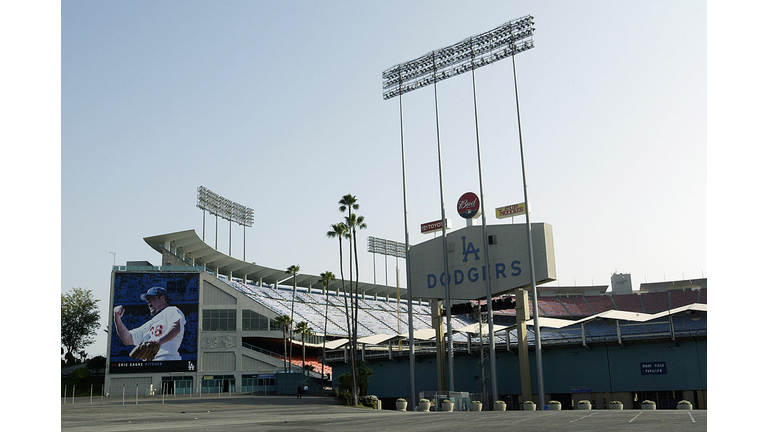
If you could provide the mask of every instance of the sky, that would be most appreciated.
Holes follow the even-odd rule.
[[[245,260],[281,270],[299,264],[302,273],[338,272],[338,242],[325,236],[331,225],[342,220],[337,203],[344,194],[355,194],[368,227],[359,234],[404,242],[404,228],[399,105],[397,99],[383,100],[381,73],[386,69],[528,14],[535,16],[535,48],[518,55],[516,64],[531,220],[553,225],[557,280],[549,285],[609,285],[612,272],[631,274],[635,291],[641,283],[707,277],[707,8],[702,1],[440,1],[357,2],[353,1],[204,1],[124,2],[77,1],[61,4],[61,150],[61,293],[79,287],[92,290],[99,302],[104,329],[108,324],[111,265],[143,259],[160,266],[160,257],[142,238],[194,228],[212,247],[216,241],[215,218],[196,207],[198,185],[255,210],[255,225],[245,229]],[[509,58],[477,70],[478,132],[476,136],[471,73],[437,84],[446,212],[455,229],[465,224],[456,211],[458,197],[469,190],[479,194],[477,139],[481,147],[485,206],[489,224],[508,223],[494,218],[493,208],[524,201],[512,65]],[[411,245],[434,237],[419,233],[419,224],[441,219],[434,87],[428,87],[403,95],[403,122]],[[361,280],[372,282],[384,283],[384,257],[374,258],[360,242]],[[232,256],[243,260],[243,226],[232,226]],[[218,250],[229,252],[229,223],[219,220]],[[106,337],[101,337],[87,350],[95,356],[106,351]],[[396,260],[389,258],[387,280],[394,286]]]

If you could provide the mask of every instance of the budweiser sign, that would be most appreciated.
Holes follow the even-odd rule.
[[[457,205],[457,210],[460,216],[466,219],[475,218],[480,217],[480,202],[479,197],[475,194],[471,192],[467,192],[462,195],[459,199]]]
[[[424,234],[442,230],[443,226],[441,219],[433,222],[425,223],[421,224],[421,233]],[[446,218],[446,229],[451,229],[451,220]]]

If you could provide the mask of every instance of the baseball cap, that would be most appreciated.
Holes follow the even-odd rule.
[[[167,296],[167,292],[165,288],[159,287],[156,286],[149,289],[145,294],[141,294],[140,298],[141,298],[142,301],[146,301],[146,297],[149,296],[154,296],[163,295]]]

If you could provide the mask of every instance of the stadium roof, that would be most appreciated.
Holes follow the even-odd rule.
[[[251,280],[257,282],[261,279],[265,283],[273,283],[287,285],[293,285],[293,275],[286,273],[286,269],[275,269],[240,260],[212,248],[197,235],[194,229],[159,235],[144,238],[145,242],[156,251],[162,254],[164,250],[170,252],[175,252],[177,256],[193,260],[195,265],[203,265],[212,271],[221,275]],[[391,296],[396,295],[397,287],[363,282],[359,282],[359,291],[368,295]],[[300,287],[322,289],[319,275],[299,273],[296,277],[296,285]],[[348,280],[342,287],[342,280],[336,280],[329,284],[328,290],[350,292],[350,285]]]
[[[707,288],[707,278],[698,278],[694,279],[685,279],[681,280],[646,283],[640,283],[639,292],[650,292],[667,291],[677,289],[694,289]]]

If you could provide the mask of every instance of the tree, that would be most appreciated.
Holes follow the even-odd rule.
[[[325,289],[326,297],[325,314],[323,336],[322,362],[321,381],[325,375],[326,365],[326,347],[327,331],[329,300],[329,294],[328,287],[331,282],[336,280],[335,276],[331,271],[326,271],[320,275],[321,277],[320,281],[323,285]]]
[[[76,354],[85,357],[85,348],[93,343],[99,327],[100,316],[97,304],[98,300],[94,298],[91,290],[80,288],[72,288],[69,293],[61,295],[61,343],[71,358]]]
[[[348,392],[353,394],[358,393],[361,395],[366,395],[367,393],[369,378],[373,373],[372,369],[365,363],[360,360],[357,364],[357,373],[355,377],[356,384],[353,384],[353,377],[351,373],[347,373],[343,374],[338,377],[339,386],[338,387],[340,392],[344,393]],[[352,391],[355,385],[357,385],[357,391]]]
[[[290,314],[291,324],[294,320],[294,306],[296,294],[297,286],[296,276],[300,269],[300,265],[291,265],[286,271],[287,274],[292,274],[293,278],[293,291],[291,301],[291,316]],[[292,363],[292,351],[293,343],[291,343],[289,349],[289,363]],[[293,331],[291,331],[290,334],[291,341],[293,340]]]
[[[292,325],[292,321],[290,316],[284,314],[279,316],[275,320],[275,324],[279,326],[282,331],[283,338],[284,344],[284,371],[287,372],[287,356],[288,352],[287,343],[287,338],[286,336],[288,331],[291,330]]]
[[[302,351],[302,369],[306,372],[307,368],[306,367],[306,362],[305,345],[306,337],[311,337],[314,333],[314,331],[309,325],[306,321],[300,321],[296,326],[296,331],[301,335]]]
[[[327,232],[327,236],[330,238],[338,238],[339,240],[340,267],[342,286],[342,291],[345,292],[344,301],[347,326],[348,338],[351,342],[352,336],[351,317],[348,302],[349,293],[346,292],[344,281],[343,262],[343,253],[342,240],[345,238],[350,239],[350,234],[348,228],[342,221],[334,225],[331,225],[332,230]]]
[[[369,378],[373,373],[372,369],[364,362],[360,361],[357,368],[357,381],[361,397],[367,395],[368,386]]]
[[[359,209],[359,205],[355,196],[347,193],[339,202],[339,212],[348,212],[346,219],[348,229],[352,230],[350,245],[350,282],[352,279],[352,270],[353,242],[355,245],[354,255],[356,264],[355,269],[359,271],[357,264],[356,241],[356,230],[355,223],[357,219],[351,211]],[[353,383],[353,403],[356,407],[358,402],[357,386],[356,357],[358,318],[359,308],[358,287],[358,283],[356,282],[354,295],[352,299],[354,306],[352,306],[352,317],[351,354],[352,352],[351,372]],[[359,276],[356,271],[354,280],[359,281]],[[352,291],[350,286],[350,292]]]

